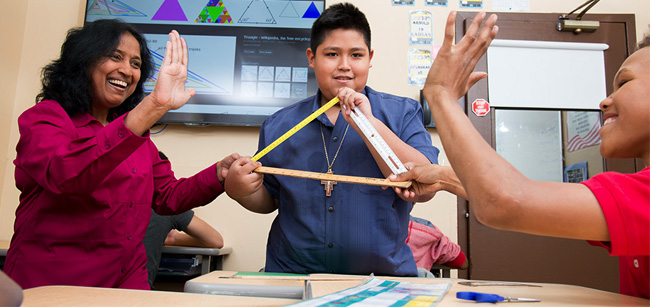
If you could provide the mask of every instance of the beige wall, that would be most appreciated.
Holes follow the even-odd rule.
[[[0,110],[3,117],[0,125],[0,240],[10,240],[13,230],[14,212],[18,202],[19,194],[14,185],[12,160],[16,157],[14,148],[18,138],[16,119],[21,112],[32,105],[39,88],[39,76],[40,68],[56,57],[67,30],[71,27],[82,25],[85,0],[26,0],[20,1],[0,0],[3,8],[0,18],[3,33],[0,51],[1,66],[0,89],[4,95]],[[433,12],[434,22],[434,43],[439,44],[442,39],[444,21],[449,10],[458,8],[458,0],[449,0],[449,8],[424,6],[424,0],[416,0],[416,6],[392,6],[390,0],[350,0],[365,12],[371,23],[375,53],[369,81],[369,85],[378,90],[418,99],[420,87],[407,85],[407,51],[414,47],[408,45],[408,12],[413,9],[425,9]],[[216,126],[198,128],[179,125],[170,125],[163,132],[152,137],[159,148],[169,156],[177,176],[189,176],[234,151],[249,156],[255,153],[259,128]],[[234,248],[233,254],[226,258],[224,268],[228,270],[257,270],[264,266],[265,244],[269,227],[275,214],[263,215],[247,212],[224,194],[208,206],[196,209],[197,215],[222,231],[227,245]],[[456,240],[456,214],[455,197],[443,191],[430,202],[417,205],[413,215],[429,219],[453,240]],[[650,21],[650,0],[619,0],[615,1],[601,1],[592,9],[592,13],[636,13],[638,38],[646,31]],[[582,4],[585,0],[531,0],[531,12],[556,12],[565,13]],[[431,129],[434,145],[441,147],[436,131]],[[491,0],[484,0],[484,6],[488,11],[491,6]],[[328,4],[342,1],[327,0]]]

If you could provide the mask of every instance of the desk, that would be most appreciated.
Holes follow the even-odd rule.
[[[441,278],[433,279],[419,278],[377,277],[383,279],[415,283],[452,283],[449,291],[437,306],[477,306],[475,302],[456,299],[456,293],[460,291],[473,291],[499,294],[503,296],[534,298],[541,299],[541,303],[535,303],[533,307],[552,306],[648,306],[650,301],[644,299],[621,295],[620,294],[571,285],[536,283],[524,283],[528,285],[535,285],[540,287],[512,286],[484,286],[474,287],[463,285],[458,283],[466,280],[459,279]],[[268,287],[303,287],[304,283],[297,278],[293,280],[283,280],[264,278],[227,278],[228,274],[232,277],[234,272],[220,271],[215,271],[188,281],[185,285],[186,292],[193,291],[197,292],[210,293],[211,289],[217,292],[222,292],[229,288],[242,289],[249,285],[253,289],[268,285]],[[313,296],[316,297],[336,292],[359,285],[366,276],[319,274],[310,274]],[[319,278],[324,279],[340,278],[340,280],[318,280]],[[267,290],[272,294],[273,290]]]
[[[281,306],[298,302],[298,300],[291,300],[285,299],[240,297],[208,295],[173,292],[117,289],[68,286],[45,286],[28,289],[23,291],[24,297],[22,306],[26,307],[31,306],[243,306]]]
[[[201,276],[215,270],[223,270],[223,256],[230,254],[233,250],[231,247],[215,248],[187,247],[181,246],[163,246],[162,251],[162,259],[167,255],[189,255],[196,258],[201,266]]]

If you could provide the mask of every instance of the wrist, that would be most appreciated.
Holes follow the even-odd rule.
[[[222,187],[225,187],[225,178],[222,177],[221,166],[222,161],[218,161],[215,168],[216,170],[217,178]]]

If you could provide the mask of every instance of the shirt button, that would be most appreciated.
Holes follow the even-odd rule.
[[[109,149],[111,146],[109,143],[105,143],[105,149]]]
[[[333,212],[334,210],[334,208],[330,206],[328,209],[329,212]]]
[[[118,137],[123,138],[124,136],[124,132],[121,128],[119,131],[118,129]]]
[[[131,235],[127,235],[127,239],[130,240],[132,239],[132,236]]]
[[[635,267],[636,268],[638,269],[639,268],[639,264],[638,259],[634,259],[633,263]]]
[[[334,142],[337,142],[338,141],[338,137],[334,136],[333,139]]]
[[[333,243],[329,243],[328,246],[330,248],[334,247],[333,246]]]
[[[132,167],[131,172],[135,174],[136,173],[136,169],[134,167],[133,169]]]

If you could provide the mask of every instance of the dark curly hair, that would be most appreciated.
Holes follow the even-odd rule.
[[[43,68],[41,78],[42,90],[36,97],[36,103],[45,100],[56,100],[70,116],[89,112],[92,105],[89,88],[91,83],[89,68],[111,55],[119,45],[122,34],[129,33],[137,40],[140,46],[141,68],[140,66],[141,76],[133,94],[126,99],[121,105],[112,109],[109,113],[107,120],[111,121],[134,108],[140,102],[144,95],[143,83],[147,80],[153,70],[152,58],[143,35],[130,24],[114,19],[101,19],[88,24],[82,28],[74,28],[68,31],[66,38],[61,48],[60,57]]]
[[[339,29],[350,29],[355,30],[361,33],[369,50],[371,50],[371,30],[365,14],[352,4],[348,3],[339,3],[330,6],[322,12],[322,14],[317,18],[312,27],[311,32],[310,49],[315,53],[317,48],[326,38],[326,37],[331,31]]]
[[[646,47],[650,47],[650,32],[649,32],[644,35],[643,39],[639,42],[635,51]]]

